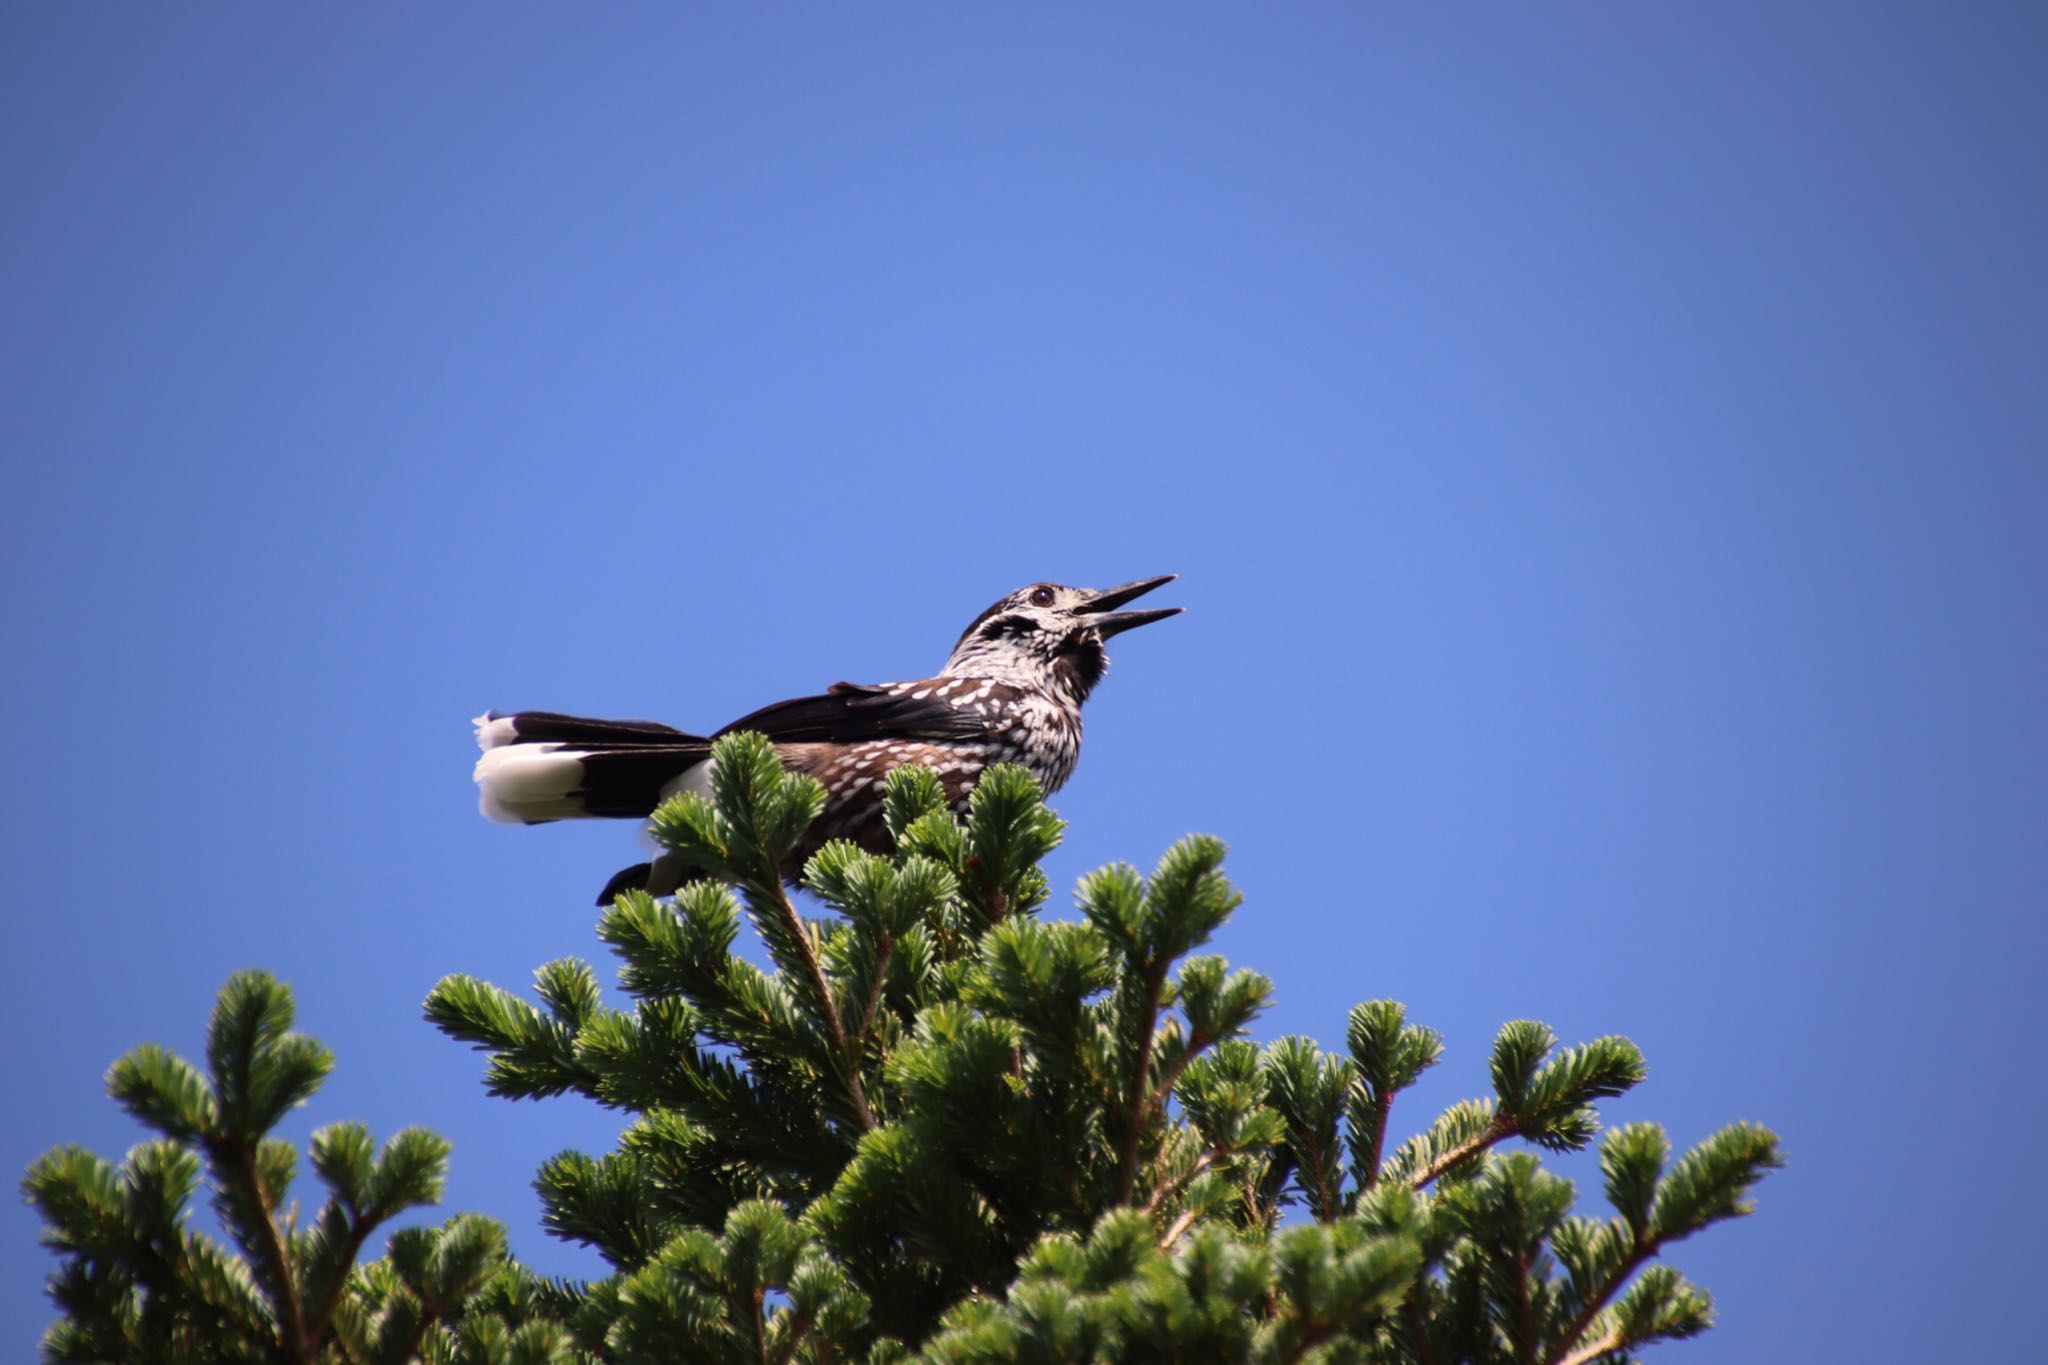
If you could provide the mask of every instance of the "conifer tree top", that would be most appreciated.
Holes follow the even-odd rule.
[[[933,773],[900,767],[884,791],[891,855],[829,842],[804,867],[802,898],[784,884],[785,861],[818,809],[816,783],[782,770],[768,741],[741,733],[719,739],[713,797],[678,795],[655,814],[654,837],[705,872],[670,901],[628,891],[604,912],[597,932],[618,962],[619,1006],[586,962],[565,957],[535,972],[535,1002],[464,975],[445,978],[426,1001],[430,1020],[487,1053],[486,1087],[512,1100],[579,1093],[619,1112],[627,1125],[614,1152],[558,1154],[537,1185],[548,1230],[598,1250],[611,1271],[589,1284],[545,1283],[509,1261],[501,1227],[470,1215],[390,1235],[380,1260],[357,1262],[391,1218],[438,1197],[448,1145],[413,1129],[377,1148],[359,1124],[323,1127],[309,1153],[327,1201],[307,1215],[288,1202],[295,1158],[269,1131],[331,1068],[321,1045],[291,1032],[290,993],[260,973],[231,980],[214,1012],[203,1070],[149,1046],[110,1073],[114,1097],[160,1135],[117,1168],[75,1148],[51,1152],[24,1181],[60,1261],[50,1359],[357,1361],[1334,1360],[1414,1364],[1616,1362],[1711,1324],[1711,1301],[1663,1259],[1673,1245],[1748,1209],[1752,1187],[1782,1159],[1770,1132],[1736,1123],[1674,1159],[1662,1129],[1640,1122],[1601,1132],[1596,1105],[1643,1082],[1644,1058],[1618,1035],[1565,1045],[1541,1023],[1509,1021],[1491,1044],[1486,1090],[1418,1128],[1398,1113],[1398,1098],[1447,1053],[1446,1041],[1385,999],[1356,1006],[1337,1052],[1302,1036],[1250,1041],[1272,984],[1200,950],[1239,905],[1218,840],[1194,835],[1170,847],[1148,874],[1118,863],[1080,879],[1073,917],[1054,918],[1040,863],[1064,832],[1023,769],[992,768],[958,817]],[[1544,1169],[1541,1154],[1597,1144],[1606,1215],[1582,1214],[1573,1184]],[[187,1226],[187,1204],[204,1184],[232,1236],[224,1247]],[[744,923],[761,941],[766,968],[735,950]]]

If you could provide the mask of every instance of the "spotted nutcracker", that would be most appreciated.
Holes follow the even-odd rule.
[[[828,794],[821,814],[795,855],[797,866],[828,839],[847,837],[879,853],[888,847],[881,800],[886,773],[902,764],[921,764],[935,771],[957,810],[986,766],[1006,762],[1024,765],[1049,795],[1061,787],[1076,766],[1082,735],[1080,709],[1109,666],[1104,642],[1113,635],[1178,613],[1180,609],[1114,610],[1175,578],[1168,574],[1099,591],[1042,583],[1024,587],[993,604],[967,627],[937,677],[871,685],[836,683],[822,695],[774,703],[716,732],[752,731],[770,738],[787,768],[816,777]],[[646,818],[666,797],[688,789],[708,796],[711,739],[650,722],[596,720],[538,711],[483,715],[475,721],[482,757],[475,768],[482,814],[496,821],[531,824],[581,817]],[[617,873],[598,898],[601,905],[629,887],[667,895],[688,871],[665,857]]]

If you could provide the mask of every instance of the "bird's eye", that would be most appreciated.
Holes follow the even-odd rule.
[[[1042,585],[1033,589],[1029,597],[1030,603],[1035,606],[1044,607],[1052,605],[1055,597],[1053,589],[1048,586]]]

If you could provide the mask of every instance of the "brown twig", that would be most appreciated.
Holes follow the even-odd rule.
[[[1620,1348],[1622,1344],[1621,1336],[1618,1331],[1612,1331],[1593,1343],[1586,1346],[1564,1358],[1560,1365],[1586,1365],[1603,1355]]]
[[[1190,1209],[1182,1212],[1169,1227],[1162,1237],[1158,1245],[1161,1250],[1168,1250],[1196,1219],[1197,1215],[1196,1210]]]
[[[1182,1053],[1163,1070],[1159,1085],[1153,1090],[1134,1123],[1134,1132],[1140,1132],[1149,1125],[1154,1114],[1162,1112],[1175,1084],[1188,1065],[1203,1051],[1213,1044],[1214,1040],[1201,1035],[1193,1035]],[[1182,1178],[1182,1185],[1211,1162],[1212,1156],[1228,1156],[1228,1148],[1217,1148],[1199,1158],[1196,1167]],[[1155,1212],[1164,1199],[1178,1190],[1174,1187],[1167,1187],[1153,1196],[1144,1210],[1149,1214]],[[1136,1180],[1134,1163],[1129,1169],[1133,1186]],[[1135,1144],[1126,1148],[1134,1157]]]
[[[1510,1114],[1498,1113],[1481,1132],[1438,1158],[1410,1180],[1411,1188],[1421,1190],[1457,1165],[1514,1134],[1518,1129],[1517,1120]]]
[[[1191,1034],[1186,1047],[1162,1072],[1160,1083],[1154,1090],[1150,1110],[1163,1110],[1180,1076],[1195,1059],[1215,1043],[1216,1039],[1200,1034]]]
[[[831,1048],[839,1063],[859,1124],[864,1132],[873,1132],[877,1125],[867,1101],[859,1073],[860,1059],[852,1054],[846,1033],[834,1007],[831,993],[810,934],[778,880],[772,883],[772,903],[781,915],[786,929],[798,947],[811,985],[817,996]]]
[[[221,1136],[212,1143],[228,1174],[236,1183],[255,1217],[259,1256],[277,1287],[282,1346],[286,1358],[295,1362],[311,1362],[314,1343],[308,1340],[303,1308],[269,1198],[256,1165],[257,1144]]]
[[[1521,1338],[1521,1347],[1517,1355],[1528,1365],[1535,1365],[1536,1331],[1529,1295],[1528,1275],[1529,1267],[1527,1256],[1518,1248],[1513,1262],[1517,1324]]]
[[[1557,1343],[1544,1359],[1543,1365],[1567,1365],[1567,1361],[1578,1363],[1595,1358],[1602,1352],[1573,1354],[1571,1350],[1627,1280],[1647,1261],[1657,1254],[1660,1243],[1653,1239],[1639,1242],[1630,1255],[1598,1292],[1588,1298],[1560,1336]],[[1605,1346],[1601,1350],[1611,1350],[1613,1346]]]
[[[1415,1341],[1420,1365],[1436,1365],[1433,1348],[1417,1299],[1420,1286],[1419,1280],[1404,1299],[1405,1317],[1412,1337]]]
[[[793,1360],[798,1349],[812,1329],[813,1320],[808,1312],[792,1312],[790,1326],[790,1330],[785,1341],[775,1357],[775,1365],[786,1365]]]
[[[878,1009],[883,990],[887,967],[891,960],[896,942],[894,936],[885,933],[881,939],[875,969],[873,985],[864,1006],[859,1026],[858,1046],[863,1057],[873,1021]]]
[[[306,1324],[306,1329],[315,1343],[324,1334],[343,1298],[357,1255],[379,1221],[363,1214],[351,1214],[347,1249],[337,1261],[338,1270],[331,1288]]]
[[[441,1317],[442,1311],[440,1307],[421,1300],[421,1311],[418,1320],[408,1334],[402,1347],[392,1358],[404,1361],[413,1361],[420,1358],[420,1351],[428,1331]]]
[[[1134,1185],[1138,1152],[1145,1126],[1149,1120],[1153,1093],[1147,1082],[1159,1005],[1164,986],[1165,966],[1163,962],[1149,968],[1146,978],[1142,1017],[1141,1041],[1136,1051],[1128,1084],[1131,1097],[1127,1131],[1121,1156],[1117,1203],[1129,1203]]]
[[[1299,1361],[1325,1338],[1329,1335],[1331,1329],[1328,1324],[1314,1320],[1304,1323],[1301,1338],[1285,1358],[1289,1362]]]
[[[1326,1178],[1326,1172],[1321,1162],[1321,1148],[1318,1142],[1313,1150],[1316,1191],[1321,1204],[1321,1211],[1318,1215],[1318,1221],[1333,1222],[1343,1213],[1337,1191],[1332,1189]],[[1338,1185],[1341,1189],[1341,1171],[1338,1177]]]
[[[1149,1216],[1155,1215],[1168,1201],[1174,1198],[1205,1170],[1231,1154],[1228,1146],[1218,1145],[1202,1152],[1185,1172],[1159,1187],[1143,1210]]]
[[[1374,1106],[1374,1120],[1368,1159],[1359,1166],[1360,1193],[1371,1190],[1378,1181],[1383,1155],[1386,1132],[1388,1127],[1393,1095],[1389,1092],[1379,1097]]]

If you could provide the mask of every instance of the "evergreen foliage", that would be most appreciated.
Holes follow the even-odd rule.
[[[397,1216],[440,1198],[449,1147],[426,1129],[406,1128],[378,1148],[360,1123],[335,1123],[313,1133],[307,1156],[327,1196],[308,1217],[289,1200],[297,1152],[270,1133],[288,1110],[308,1100],[332,1069],[332,1056],[320,1043],[291,1031],[294,1005],[289,989],[261,972],[244,972],[223,987],[208,1027],[205,1070],[150,1044],[116,1061],[107,1078],[111,1095],[159,1138],[134,1147],[119,1168],[76,1146],[54,1149],[31,1166],[22,1187],[47,1224],[44,1240],[61,1258],[49,1290],[63,1315],[43,1340],[47,1360],[85,1362],[431,1362],[470,1365],[574,1359],[563,1314],[577,1299],[510,1263],[503,1226],[479,1215],[459,1215],[437,1228],[409,1227],[391,1234],[384,1258],[364,1265],[356,1260],[371,1236]],[[192,1198],[203,1186],[233,1249],[189,1224]]]
[[[1610,1217],[1574,1215],[1574,1186],[1543,1168],[1537,1152],[1584,1149],[1599,1135],[1595,1105],[1644,1079],[1641,1054],[1618,1036],[1566,1047],[1541,1023],[1507,1023],[1490,1052],[1490,1095],[1461,1102],[1389,1151],[1395,1098],[1443,1055],[1443,1041],[1388,1000],[1355,1007],[1342,1053],[1294,1036],[1258,1048],[1245,1033],[1271,996],[1268,980],[1198,951],[1237,906],[1217,840],[1184,838],[1147,875],[1117,864],[1081,879],[1076,921],[1043,918],[1049,888],[1038,866],[1063,831],[1022,769],[991,769],[957,818],[929,771],[899,768],[885,787],[892,857],[831,843],[800,874],[827,916],[804,915],[782,878],[823,793],[756,736],[719,740],[712,800],[681,794],[655,814],[654,837],[704,871],[669,902],[627,892],[601,918],[629,1008],[607,1008],[590,965],[566,958],[536,972],[537,1003],[467,976],[447,977],[426,1001],[430,1020],[488,1053],[487,1089],[513,1099],[577,1093],[631,1117],[614,1152],[554,1156],[536,1179],[547,1228],[599,1251],[613,1273],[588,1285],[547,1285],[505,1261],[501,1232],[479,1218],[396,1235],[384,1261],[348,1271],[373,1227],[437,1191],[444,1146],[423,1134],[395,1139],[374,1162],[360,1129],[323,1129],[312,1158],[333,1198],[306,1231],[277,1212],[290,1165],[262,1135],[326,1073],[326,1053],[288,1034],[289,997],[259,977],[285,1022],[239,1003],[255,986],[231,982],[215,1021],[225,1051],[210,1080],[151,1048],[138,1050],[110,1078],[116,1097],[164,1135],[118,1172],[68,1149],[45,1157],[26,1182],[63,1256],[52,1358],[380,1360],[413,1329],[427,1360],[975,1361],[1220,1360],[1610,1364],[1710,1325],[1708,1296],[1657,1259],[1667,1245],[1748,1208],[1749,1191],[1781,1158],[1770,1132],[1737,1123],[1673,1162],[1661,1128],[1634,1123],[1607,1131],[1598,1152]],[[161,1250],[201,1245],[174,1213],[191,1187],[156,1176],[155,1148],[204,1152],[243,1255]],[[768,971],[734,951],[743,917],[762,941]],[[240,1343],[237,1356],[185,1350],[199,1332]]]

